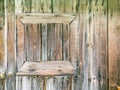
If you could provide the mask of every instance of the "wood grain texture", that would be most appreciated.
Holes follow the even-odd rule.
[[[107,11],[106,5],[106,1],[108,0],[46,0],[48,1],[42,0],[19,0],[20,6],[18,10],[17,7],[14,11],[14,0],[7,0],[8,2],[7,6],[6,7],[8,8],[8,12],[15,12],[13,11],[20,12],[32,12],[30,13],[35,12],[35,13],[42,12],[42,13],[47,12],[79,12],[83,15],[80,16],[80,21],[81,21],[80,25],[79,48],[79,58],[77,58],[81,61],[76,62],[80,64],[80,76],[77,77],[77,80],[74,78],[76,85],[73,82],[73,86],[76,86],[74,90],[90,90],[88,89],[95,90],[105,90],[106,86],[105,84],[106,74],[106,41],[106,21],[106,17],[99,15],[106,15],[106,9]],[[19,89],[15,89],[17,90],[21,90],[23,89],[27,90],[27,88],[34,90],[34,88],[36,90],[41,87],[43,84],[40,85],[39,81],[40,77],[19,77],[21,76],[17,77]],[[19,39],[18,39],[17,43],[18,41],[17,52],[18,50],[17,59],[17,70],[19,69],[26,59],[23,52],[25,48],[23,48],[25,44],[24,43],[24,34],[23,27],[24,26],[20,25],[17,30],[18,30],[17,34]],[[49,86],[48,90],[54,89],[57,90],[63,90],[63,86],[68,85],[69,80],[65,77],[61,77],[58,79],[59,77],[56,78],[61,81],[60,82],[58,81],[54,82],[54,80],[50,78],[47,82],[47,86]],[[58,48],[52,56],[58,60],[61,60],[61,57],[63,57],[63,55],[61,55],[61,36],[65,36],[65,38],[68,36],[62,35],[58,35],[58,34],[57,30],[60,31],[60,29],[55,29],[55,41],[56,43],[51,47],[56,46],[54,47]],[[30,42],[30,48],[37,47],[36,49],[32,49],[32,57],[39,60],[42,60],[43,51],[41,49],[43,45],[42,46],[34,45],[33,46],[34,42]],[[116,66],[118,59],[114,58],[117,60],[112,61],[111,57],[114,55],[111,55],[111,56],[109,60],[111,65],[116,68],[114,72],[114,70],[110,68],[110,77],[114,78],[114,80],[110,79],[110,88],[112,86],[111,83],[113,81],[117,82],[116,81],[116,80],[119,75],[120,74],[115,75],[119,72],[119,68],[117,72],[116,70],[118,67],[118,65]],[[109,6],[110,4],[109,10],[111,17],[114,15],[114,12],[119,12],[119,6],[120,4],[118,0],[109,0]],[[38,37],[39,39],[39,44],[43,43],[41,25],[38,25],[38,34],[36,34],[36,30],[32,33],[34,35],[30,34],[31,39],[33,40],[30,41],[34,41],[32,38],[33,37],[35,36],[35,42],[37,44],[36,41]],[[55,50],[51,51],[50,50],[50,48],[48,53],[47,49],[48,50],[49,43],[47,42],[48,44],[43,48],[47,47],[45,55],[47,55]],[[72,47],[71,52],[73,49],[73,47],[77,48],[76,46],[76,42],[74,42],[68,41],[72,43],[72,45],[70,44]],[[73,51],[71,54],[69,53],[73,60],[76,56]],[[116,57],[117,54],[119,54],[116,48],[112,50],[114,50],[115,54],[114,53],[115,58]],[[72,35],[73,41],[76,37],[76,32],[73,32]],[[24,87],[25,84],[27,83],[34,86],[28,87]],[[30,29],[37,29],[35,24],[35,28],[34,25],[30,27]],[[115,43],[114,45],[110,45],[110,51],[112,51],[111,47],[113,48],[114,46],[116,47]],[[37,50],[41,51],[37,53],[33,51]],[[26,80],[27,80],[25,83],[21,81],[25,79]],[[16,7],[18,4],[18,0],[16,0]],[[89,13],[85,13],[87,12],[91,12],[91,9],[93,14]],[[86,22],[86,17],[90,19]],[[115,35],[113,36],[113,33],[111,33],[112,38],[113,37],[115,37]],[[112,44],[117,42],[117,40],[112,43],[112,40],[111,42]],[[113,19],[109,23],[114,22]],[[89,59],[85,59],[88,55]],[[87,74],[85,73],[89,73],[88,77],[86,76]],[[98,16],[94,14],[95,13],[99,14]],[[94,78],[95,75],[96,79],[92,79],[90,78]],[[91,24],[89,26],[89,22],[90,20]],[[114,27],[114,23],[112,23],[113,28]],[[58,24],[58,28],[60,27],[61,29],[61,25],[59,26]],[[111,74],[115,72],[114,76]],[[57,87],[53,88],[55,84],[57,85],[55,86]],[[44,36],[46,37],[49,32]],[[117,34],[116,37],[120,38]],[[35,88],[34,85],[38,87],[38,88]],[[66,47],[70,46],[68,45],[66,44]],[[38,54],[38,57],[36,57],[36,54]],[[66,86],[64,89],[67,90]],[[58,46],[57,42],[58,43],[60,44]],[[28,82],[30,81],[32,84]],[[115,83],[115,87],[117,86]],[[114,21],[117,22],[117,21],[118,20]],[[58,84],[56,84],[56,83],[60,83]],[[86,88],[84,88],[82,87],[86,87]],[[91,87],[89,88],[87,88],[87,87]],[[77,9],[79,8],[80,10]],[[90,16],[93,15],[92,17]],[[57,27],[56,25],[55,28]],[[118,47],[118,42],[117,45]],[[47,56],[45,57],[48,58]],[[42,80],[41,83],[43,82]],[[117,88],[113,89],[114,90]]]
[[[55,24],[55,60],[60,60],[61,62],[62,58],[62,24]]]
[[[9,87],[9,90],[15,90],[15,76],[16,68],[15,53],[15,45],[14,41],[15,37],[14,38],[15,34],[14,36],[15,28],[15,15],[13,14],[7,14],[7,18],[8,16],[7,21],[8,21],[7,26],[8,26],[7,29],[7,65],[6,69],[7,67],[6,74],[7,74],[6,79],[6,88],[8,89]]]
[[[120,69],[119,65],[120,63],[119,56],[120,46],[119,42],[120,38],[119,34],[120,32],[120,21],[118,20],[120,17],[120,16],[116,15],[115,15],[112,17],[109,16],[109,23],[108,21],[109,25],[108,23],[109,27],[108,29],[109,31],[109,87],[110,85],[109,90],[115,90],[118,88],[116,87],[120,85],[120,75],[119,71]]]
[[[5,21],[4,15],[2,9],[3,11],[2,7],[0,7],[0,13],[1,11],[0,18],[0,90],[4,90],[5,86],[4,88],[5,84],[4,75],[3,77],[5,70],[4,64],[5,66],[4,61],[5,63],[4,56],[5,52],[4,51],[4,47],[5,49],[4,44],[4,39],[5,41],[4,36],[4,30],[5,32],[4,27],[4,19]],[[0,3],[2,6],[2,2],[0,2]]]
[[[47,23],[61,23],[68,24],[72,22],[74,20],[75,16],[73,15],[68,15],[70,14],[66,15],[68,14],[64,15],[66,14],[60,14],[62,15],[58,14],[50,14],[52,15],[48,14],[44,14],[34,15],[30,15],[29,13],[29,16],[27,15],[21,17],[21,22],[24,24],[34,24]]]
[[[36,62],[25,62],[25,63],[21,68],[16,75],[23,75],[24,76],[33,75],[48,76],[54,76],[59,75],[57,76],[66,75],[72,75],[73,73],[73,69],[72,64],[68,61],[47,61],[45,62],[40,62],[42,63]],[[65,67],[67,68],[64,68]]]
[[[47,61],[47,31],[48,33],[47,29],[47,27],[48,29],[47,24],[41,24],[42,26],[41,25],[42,31],[42,61]]]
[[[16,44],[16,51],[17,55],[16,58],[17,58],[16,65],[17,63],[16,67],[18,71],[19,69],[22,65],[24,62],[26,58],[26,51],[25,53],[26,47],[24,47],[25,45],[24,41],[25,42],[27,41],[23,39],[25,38],[25,32],[24,28],[25,28],[20,21],[20,16],[16,16],[16,41],[17,39]]]

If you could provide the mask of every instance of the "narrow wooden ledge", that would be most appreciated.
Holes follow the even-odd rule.
[[[35,75],[36,75],[39,76],[37,75],[44,76],[58,76],[69,75],[73,75],[73,70],[74,72],[72,64],[68,61],[46,61],[44,62],[25,62],[24,64],[17,73],[16,75],[19,76],[27,76],[32,75],[30,76]]]
[[[58,23],[69,24],[74,20],[77,15],[73,14],[39,14],[37,15],[33,14],[35,15],[31,14],[25,14],[27,15],[22,15],[20,20],[22,20],[20,21],[24,24],[34,24],[47,23]]]

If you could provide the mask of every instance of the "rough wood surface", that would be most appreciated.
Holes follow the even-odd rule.
[[[63,14],[64,15],[60,14],[62,15],[58,14],[53,14],[49,15],[51,14],[45,14],[47,15],[43,14],[44,15],[41,14],[39,15],[26,15],[21,17],[21,22],[24,24],[33,24],[46,23],[60,23],[69,24],[74,20],[75,16],[74,15],[70,15],[68,14],[69,15],[65,14],[67,15]]]
[[[5,66],[4,61],[5,63],[4,56],[4,17],[3,16],[4,14],[0,16],[0,90],[4,90],[5,86],[4,88],[5,84],[5,80],[4,82],[5,76],[4,77],[5,74],[5,69],[4,64]]]
[[[15,34],[14,36],[15,32],[15,15],[13,14],[7,14],[7,18],[8,16],[7,21],[8,21],[7,26],[8,26],[7,29],[7,65],[6,69],[7,67],[6,73],[7,77],[6,75],[6,88],[8,89],[9,87],[9,90],[15,90],[15,77],[16,67],[16,63],[15,54],[16,56],[15,51],[15,43],[14,42],[15,38]]]
[[[120,66],[119,68],[120,62],[120,41],[119,43],[120,39],[120,34],[119,36],[120,32],[120,20],[118,20],[120,17],[120,16],[116,15],[115,15],[112,17],[109,16],[109,23],[108,21],[109,25],[108,23],[109,27],[108,29],[109,31],[109,87],[110,85],[109,90],[117,90],[117,86],[120,86]]]
[[[80,15],[80,26],[79,47],[79,58],[77,64],[79,63],[80,65],[80,77],[78,74],[78,77],[74,77],[74,81],[76,84],[76,88],[72,90],[90,90],[88,89],[95,90],[106,90],[106,81],[107,75],[111,75],[109,76],[110,80],[110,90],[116,90],[119,85],[119,53],[119,34],[118,36],[119,30],[119,17],[117,16],[113,16],[116,14],[113,12],[117,12],[117,15],[120,15],[120,1],[118,0],[46,0],[0,0],[0,16],[4,11],[4,7],[7,9],[8,13],[13,13],[14,15],[14,12],[19,13],[38,13],[51,12],[49,13],[58,12],[71,12],[79,12],[83,15]],[[55,33],[55,36],[52,36],[56,43],[55,44],[53,40],[54,45],[52,46],[52,51],[48,48],[50,40],[46,39],[49,41],[44,48],[46,48],[47,47],[45,55],[47,55],[46,58],[48,58],[48,55],[52,55],[50,54],[51,52],[54,59],[59,60],[63,57],[62,53],[61,55],[63,42],[60,37],[64,35],[58,35],[59,31],[60,31],[61,25],[55,26],[55,32],[51,30],[52,34]],[[35,90],[41,90],[41,86],[43,85],[42,80],[38,77],[22,77],[20,76],[16,78],[17,84],[16,84],[18,88],[15,89],[18,90],[22,90],[22,89],[26,90],[30,89]],[[25,50],[24,45],[25,40],[24,42],[24,34],[23,25],[19,24],[19,26],[17,26],[17,45],[16,49],[17,53],[17,61],[16,70],[18,70],[24,62],[25,60],[26,62],[26,57],[24,51]],[[32,57],[38,60],[42,60],[42,53],[43,53],[41,49],[43,45],[42,46],[38,45],[37,45],[36,41],[38,37],[39,39],[39,44],[44,43],[42,41],[42,34],[41,25],[37,25],[38,29],[38,31],[33,32],[33,35],[29,34],[32,39],[35,35],[35,40],[30,40],[35,42],[29,42],[32,44],[30,47],[33,52],[29,54],[35,54],[33,55],[35,56],[32,55]],[[57,79],[49,78],[47,82],[47,90],[66,90],[65,84],[67,87],[69,80],[68,82],[68,78],[64,77],[57,77]],[[108,28],[109,26],[109,66],[108,70],[109,68],[109,73],[107,74],[106,69],[107,50],[106,47],[106,22],[107,18],[109,19]],[[3,59],[0,59],[0,67],[4,68],[3,63],[4,65],[4,53],[2,53],[1,55],[0,53],[0,58],[3,58]],[[1,43],[3,43],[4,39],[3,37],[4,33],[2,29],[0,32]],[[76,42],[73,42],[69,41],[74,45],[69,45],[73,48],[69,51],[72,51],[74,47],[77,48],[76,46]],[[9,53],[8,53],[10,58],[14,58],[14,55],[12,55],[9,48]],[[71,54],[69,53],[72,57],[74,60],[76,56],[73,51]],[[96,79],[90,79],[94,77],[92,77],[88,78],[87,76],[94,76],[98,78]],[[76,36],[73,35],[77,32],[73,32],[72,36],[73,41]],[[0,44],[0,50],[4,51],[3,50],[3,44]],[[34,25],[29,28],[33,29],[36,29],[36,24],[34,27]],[[109,18],[107,17],[107,13],[107,9],[109,9]],[[3,5],[4,1],[8,1],[7,2],[6,6]],[[86,59],[85,55],[89,57],[90,59],[91,60]],[[23,86],[28,84],[26,83],[29,83],[31,87],[27,86]],[[49,32],[43,36],[47,37],[48,36]],[[9,32],[12,35],[8,35],[8,36],[13,38],[12,34]],[[4,80],[0,80],[0,82],[4,83]],[[86,21],[86,17],[90,19]],[[92,23],[88,24],[89,20]],[[89,44],[85,42],[89,41],[90,40]],[[15,41],[10,41],[11,44]],[[36,47],[36,50],[31,48]],[[117,29],[113,30],[115,26]],[[25,83],[24,80],[28,80]],[[0,83],[0,86],[4,84]],[[35,52],[37,49],[38,53]],[[75,86],[74,82],[72,85]],[[94,15],[97,13],[99,15]],[[106,16],[100,16],[102,15],[106,15]],[[2,86],[2,90],[3,88],[5,86]],[[54,46],[56,47],[54,49],[53,46]],[[8,86],[11,87],[11,84]],[[77,78],[76,82],[75,78]],[[10,89],[12,88],[8,88],[8,90]],[[109,5],[109,7],[106,6]],[[91,13],[92,10],[92,15]],[[1,29],[1,24],[0,27]],[[58,48],[57,50],[55,49]],[[11,79],[9,82],[10,83]]]
[[[17,73],[16,75],[20,75],[23,76],[21,75],[26,76],[33,75],[48,76],[54,76],[59,75],[57,76],[66,75],[72,75],[73,74],[73,70],[74,70],[71,63],[68,61],[48,61],[44,62],[39,62],[41,63],[37,62],[25,62],[24,64]]]

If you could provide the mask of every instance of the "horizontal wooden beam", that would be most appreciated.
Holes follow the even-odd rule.
[[[21,76],[29,76],[33,75],[48,76],[54,76],[69,75],[73,75],[74,72],[72,64],[68,61],[45,61],[43,62],[25,62],[24,64],[17,73],[16,75]]]

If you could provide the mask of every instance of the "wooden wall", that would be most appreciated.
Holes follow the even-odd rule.
[[[2,0],[0,0],[0,73],[4,73],[4,1]],[[5,84],[4,86],[4,80],[2,79],[0,79],[0,90],[4,89]],[[3,76],[2,78],[4,78]],[[1,75],[0,74],[0,76],[1,76]]]
[[[74,79],[73,86],[73,90],[117,90],[117,86],[120,86],[120,71],[119,62],[120,64],[119,55],[119,51],[120,53],[119,46],[119,41],[120,19],[119,21],[120,15],[120,0],[0,0],[0,72],[2,71],[1,69],[6,69],[6,79],[0,79],[0,90],[15,90],[15,85],[17,86],[17,90],[21,90],[30,87],[29,85],[33,84],[36,87],[32,90],[38,90],[40,87],[40,83],[42,86],[42,83],[38,82],[42,80],[42,78],[40,77],[15,77],[16,72],[24,61],[24,53],[23,55],[24,49],[24,38],[21,37],[25,34],[24,30],[22,30],[23,26],[17,21],[14,20],[19,17],[16,17],[15,14],[20,13],[80,13],[79,26],[79,27],[78,31],[73,31],[71,39],[75,40],[77,42],[70,42],[73,46],[71,50],[76,49],[76,50],[75,54],[73,51],[72,55],[72,59],[78,60],[78,66],[77,68],[78,74]],[[52,30],[47,33],[45,32],[41,32],[45,34],[41,35],[45,38],[47,34],[49,38],[48,41],[47,42],[51,43],[48,47],[46,43],[46,47],[49,49],[44,53],[48,53],[48,57],[43,57],[48,59],[54,57],[50,53],[54,52],[52,51],[54,44],[53,46],[54,41],[50,42],[50,39],[54,38],[54,34],[58,35],[57,40],[58,38],[57,43],[61,43],[59,37],[58,32],[52,32]],[[53,82],[54,84],[53,79],[50,79],[48,83],[46,84],[51,87],[46,89],[48,90],[52,90],[54,87]],[[63,81],[65,85],[66,83],[66,77],[63,79],[58,77],[58,80]],[[36,39],[34,40],[38,40],[38,36],[42,36],[40,35],[35,36],[37,31],[35,31],[33,35]],[[57,89],[57,90],[61,90],[59,84],[58,85],[56,81]],[[31,28],[39,28],[39,25],[34,27],[31,26]],[[17,22],[18,25],[19,23],[19,27],[18,27],[14,24]],[[59,25],[55,27],[57,28],[61,27]],[[39,49],[37,54],[40,54]],[[28,86],[24,86],[28,83],[29,82]],[[58,58],[62,58],[57,56],[56,56]],[[18,28],[16,30],[15,27]],[[50,36],[53,35],[53,37]],[[57,55],[60,56],[62,55]]]

